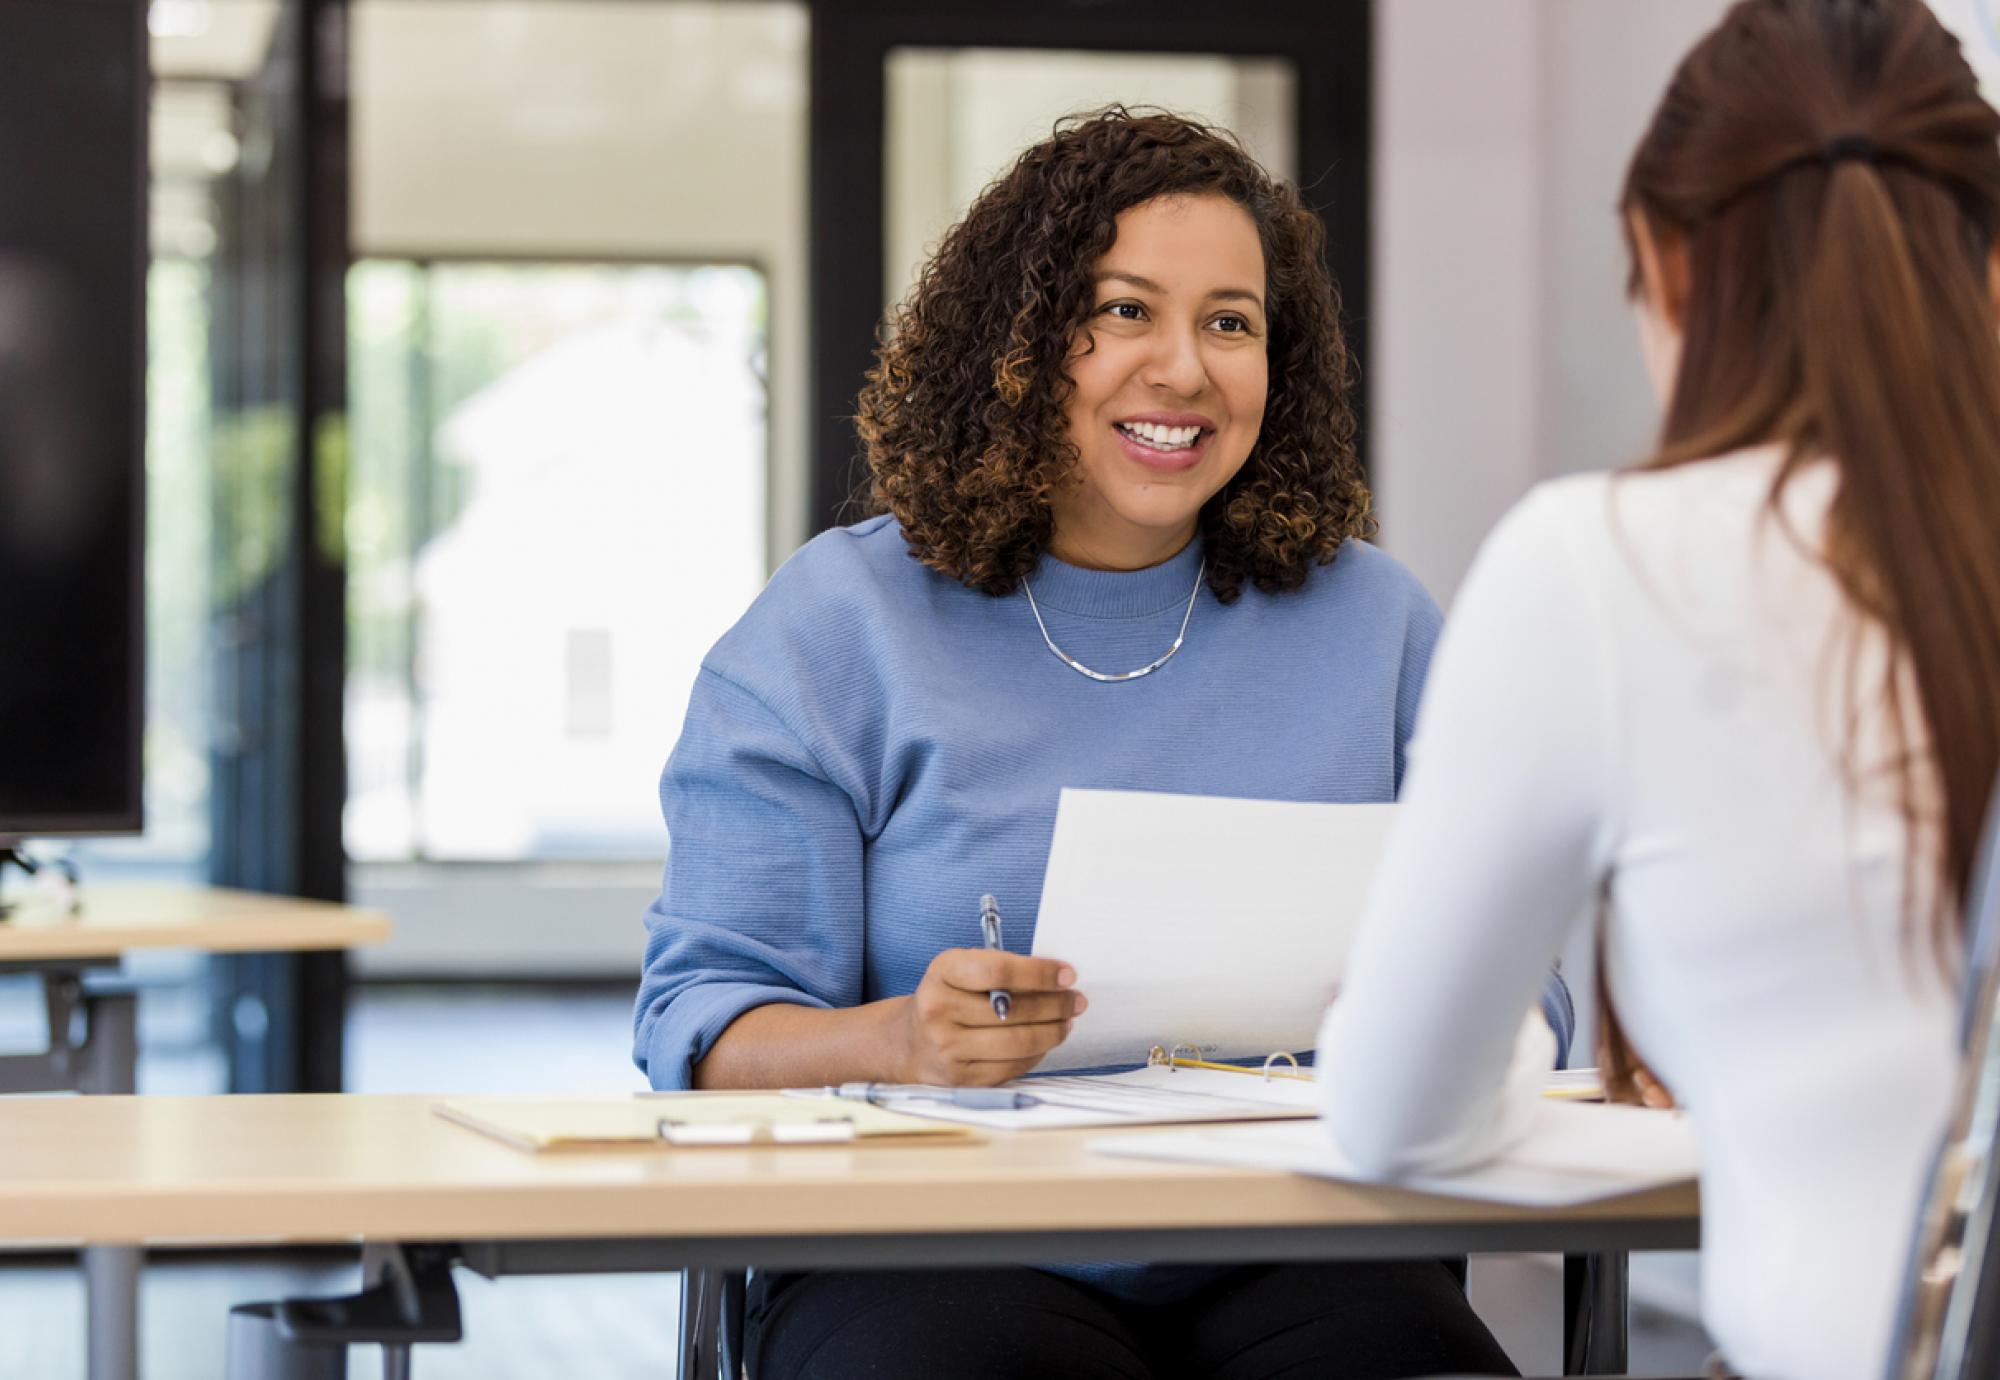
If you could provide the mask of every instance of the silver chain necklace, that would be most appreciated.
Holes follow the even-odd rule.
[[[1039,629],[1049,650],[1068,667],[1079,674],[1101,683],[1120,683],[1138,679],[1150,674],[1166,664],[1182,647],[1189,622],[1203,582],[1206,565],[1205,556],[1200,563],[1197,575],[1179,631],[1169,648],[1153,662],[1133,671],[1115,674],[1099,672],[1084,665],[1058,647],[1050,636],[1026,578],[1022,580],[1021,587],[1029,602]]]

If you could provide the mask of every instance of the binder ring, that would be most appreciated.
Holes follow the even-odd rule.
[[[1295,1072],[1301,1069],[1295,1056],[1287,1052],[1277,1052],[1267,1056],[1262,1067],[1262,1076],[1264,1081],[1269,1082],[1273,1074],[1273,1065],[1281,1060],[1290,1065]]]
[[[1188,1056],[1187,1062],[1198,1066],[1202,1064],[1202,1052],[1199,1047],[1189,1043],[1184,1042],[1175,1044],[1170,1051],[1157,1044],[1150,1048],[1147,1059],[1147,1067],[1164,1066],[1171,1072],[1177,1068],[1181,1060],[1182,1051],[1186,1051]]]

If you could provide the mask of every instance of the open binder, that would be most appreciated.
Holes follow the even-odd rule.
[[[1309,1070],[1301,1069],[1291,1054],[1274,1054],[1261,1065],[1242,1066],[1207,1061],[1191,1046],[1151,1047],[1143,1066],[1116,1073],[1058,1073],[1028,1077],[1005,1085],[1033,1096],[1036,1105],[1015,1109],[962,1108],[945,1102],[899,1101],[897,1106],[915,1116],[993,1129],[1060,1129],[1308,1118],[1317,1114],[1315,1087]]]
[[[1289,1053],[1273,1053],[1259,1063],[1241,1064],[1207,1060],[1192,1045],[1151,1046],[1143,1066],[1117,1073],[1060,1073],[1027,1077],[1007,1085],[1036,1097],[1039,1105],[1013,1110],[974,1109],[920,1101],[898,1102],[899,1107],[915,1116],[992,1129],[1026,1130],[1269,1121],[1312,1118],[1318,1114],[1318,1095],[1313,1073]],[[1589,1100],[1603,1096],[1593,1069],[1552,1074],[1544,1095],[1561,1100]]]
[[[1257,1074],[1267,1081],[1274,1078],[1313,1083],[1314,1073],[1301,1067],[1293,1054],[1275,1053],[1266,1057],[1260,1067],[1202,1060],[1190,1045],[1181,1044],[1169,1051],[1155,1045],[1150,1052],[1147,1065],[1168,1065],[1177,1069],[1200,1069],[1238,1074]],[[1561,1101],[1605,1101],[1605,1092],[1599,1071],[1596,1066],[1552,1071],[1542,1091],[1544,1097]]]

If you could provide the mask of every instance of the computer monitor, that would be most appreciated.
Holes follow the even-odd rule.
[[[147,68],[145,4],[140,0],[8,0],[0,9],[0,308],[0,837],[137,832],[142,814],[144,539],[143,443]]]

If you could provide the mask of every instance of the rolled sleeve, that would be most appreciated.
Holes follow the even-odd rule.
[[[756,1007],[778,1003],[805,1005],[825,1009],[828,1004],[797,988],[741,982],[711,981],[692,985],[662,1007],[653,1021],[647,1044],[639,1050],[639,1062],[652,1087],[663,1092],[693,1087],[693,1070],[733,1020]]]
[[[670,841],[662,892],[646,912],[646,963],[635,1005],[634,1058],[654,1088],[663,1090],[690,1087],[695,1069],[732,1021],[754,1007],[783,1002],[829,1009],[860,1004],[863,984],[862,837],[852,798],[828,780],[810,750],[755,693],[705,669],[691,697],[686,725],[662,776],[661,800]]]
[[[1568,1069],[1576,1022],[1575,1009],[1572,995],[1560,972],[1552,969],[1545,979],[1541,996],[1541,1010],[1556,1040],[1555,1069]]]

